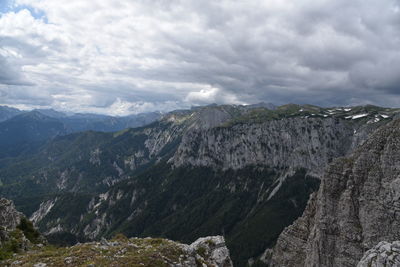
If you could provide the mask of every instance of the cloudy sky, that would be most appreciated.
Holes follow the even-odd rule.
[[[26,108],[51,107],[60,110],[94,112],[122,115],[155,110],[165,110],[215,103],[249,104],[263,101],[277,104],[290,103],[310,103],[324,106],[365,104],[369,103],[386,106],[400,106],[400,0],[249,0],[245,1],[225,0],[38,0],[0,0],[0,104]]]

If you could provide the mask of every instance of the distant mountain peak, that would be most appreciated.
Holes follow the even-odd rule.
[[[40,113],[49,117],[58,118],[62,118],[67,116],[68,115],[62,112],[58,111],[57,111],[53,109],[36,109],[32,111],[36,111]]]
[[[13,117],[21,113],[23,112],[19,110],[18,109],[6,106],[4,106],[0,105],[0,122],[4,121]]]

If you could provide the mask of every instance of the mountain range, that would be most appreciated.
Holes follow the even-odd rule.
[[[111,128],[92,128],[101,131],[80,131],[80,126],[68,126],[72,117],[52,116],[39,111],[18,114],[0,123],[0,141],[18,137],[15,142],[21,144],[25,138],[8,134],[3,125],[25,125],[22,132],[38,144],[30,153],[6,152],[0,163],[0,195],[13,200],[19,210],[29,217],[50,242],[64,245],[112,237],[117,233],[141,237],[163,237],[187,243],[191,243],[201,236],[224,235],[235,266],[264,266],[269,262],[280,262],[279,253],[268,258],[276,243],[282,245],[282,231],[302,215],[309,201],[309,196],[325,187],[325,169],[336,162],[337,158],[348,157],[369,141],[370,136],[397,120],[400,110],[373,106],[322,108],[317,106],[292,104],[277,106],[260,104],[251,106],[217,105],[174,111],[142,123],[140,127],[123,129],[115,131]],[[26,117],[35,121],[41,124],[30,124],[25,122]],[[103,119],[101,125],[118,125],[105,123]],[[92,122],[84,125],[96,125]]]
[[[22,111],[17,109],[4,106],[0,106],[0,158],[11,157],[30,154],[46,142],[56,136],[65,135],[70,133],[88,131],[88,130],[106,132],[118,131],[126,128],[143,126],[160,118],[162,114],[158,112],[145,113],[122,117],[115,117],[103,115],[91,114],[68,114],[50,109],[40,109],[29,111]]]

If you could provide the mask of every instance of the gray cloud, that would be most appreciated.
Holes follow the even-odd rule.
[[[7,85],[33,85],[33,84],[27,81],[22,77],[21,72],[17,70],[14,66],[9,63],[6,58],[1,55],[0,56],[0,84]]]
[[[0,68],[6,70],[0,73],[0,82],[16,88],[28,80],[36,86],[25,87],[25,94],[12,94],[0,86],[2,102],[29,105],[29,98],[32,105],[43,105],[75,110],[89,110],[109,112],[111,108],[120,105],[126,107],[121,113],[135,112],[161,107],[165,110],[194,104],[221,103],[247,103],[266,101],[280,104],[292,102],[326,105],[349,105],[371,103],[388,106],[399,106],[400,62],[400,16],[399,0],[357,0],[349,2],[342,0],[259,1],[166,1],[156,0],[129,2],[106,0],[96,3],[74,0],[66,2],[59,0],[16,0],[16,4],[24,4],[42,11],[46,16],[47,22],[33,17],[29,11],[10,12],[0,17]]]

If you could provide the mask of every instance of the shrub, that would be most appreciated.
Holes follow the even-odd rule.
[[[20,223],[17,227],[17,229],[21,230],[24,234],[27,239],[31,242],[35,244],[39,243],[40,241],[40,233],[34,228],[33,224],[29,220],[24,217],[25,218],[22,218]]]

